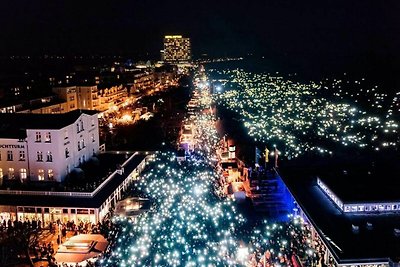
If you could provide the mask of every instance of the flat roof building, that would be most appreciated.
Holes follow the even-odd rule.
[[[325,263],[328,264],[329,260],[336,266],[398,266],[400,259],[400,196],[398,189],[398,181],[394,176],[399,170],[398,166],[387,167],[386,159],[369,161],[365,160],[358,162],[354,158],[351,163],[343,162],[327,165],[322,163],[319,167],[313,166],[308,166],[303,169],[298,168],[292,173],[287,173],[283,175],[284,180],[303,214],[313,227],[326,248]]]
[[[81,221],[86,222],[96,223],[104,219],[111,207],[115,207],[117,203],[122,197],[125,190],[136,180],[150,158],[152,153],[126,152],[107,152],[99,155],[100,166],[96,184],[93,188],[87,189],[83,186],[74,190],[63,191],[37,190],[0,190],[0,221],[17,220],[21,221],[30,220],[40,220],[44,226],[48,226],[49,223],[58,221],[65,222],[72,221],[77,222]]]

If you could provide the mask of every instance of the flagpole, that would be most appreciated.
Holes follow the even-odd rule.
[[[269,151],[266,145],[265,150],[265,169],[267,169],[267,165],[269,161]]]

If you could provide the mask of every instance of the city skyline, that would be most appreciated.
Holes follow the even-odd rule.
[[[163,36],[168,35],[181,34],[191,39],[193,58],[256,55],[265,58],[272,67],[282,66],[279,71],[289,69],[293,72],[309,74],[318,73],[328,74],[343,72],[355,72],[361,75],[375,76],[378,82],[389,80],[392,73],[400,72],[400,54],[398,48],[400,44],[400,27],[396,20],[400,5],[398,1],[377,2],[372,0],[362,1],[340,1],[322,2],[313,0],[305,3],[297,3],[293,1],[256,1],[252,2],[234,1],[203,1],[197,5],[184,1],[176,0],[168,3],[152,1],[140,2],[96,3],[72,1],[61,1],[50,3],[45,1],[35,2],[25,1],[5,2],[0,12],[0,23],[4,37],[0,45],[0,56],[93,55],[123,56],[140,60],[159,59]],[[392,81],[397,86],[399,82]]]
[[[0,45],[0,251],[0,266],[95,267],[140,266],[350,267],[394,267],[400,265],[400,182],[397,178],[400,138],[400,81],[397,77],[400,70],[400,26],[398,22],[400,2],[348,1],[316,1],[300,2],[281,0],[236,1],[158,1],[84,2],[60,0],[50,2],[26,0],[2,3],[0,18],[2,41]]]
[[[289,1],[257,1],[250,3],[239,1],[221,1],[217,2],[205,1],[196,6],[177,0],[166,3],[148,1],[139,3],[125,2],[116,4],[110,3],[82,3],[75,1],[59,1],[55,3],[22,1],[3,3],[1,21],[4,37],[0,52],[5,53],[47,53],[64,51],[78,53],[87,51],[106,52],[128,52],[157,53],[160,46],[159,41],[164,35],[183,34],[194,39],[196,54],[209,53],[214,51],[236,53],[256,52],[265,53],[271,50],[282,53],[310,52],[315,49],[320,53],[338,46],[335,51],[342,50],[352,52],[359,48],[363,53],[369,50],[377,52],[384,48],[390,54],[399,42],[398,33],[400,28],[396,24],[396,15],[400,6],[395,1],[375,4],[375,1],[358,1],[351,3],[340,1],[321,3],[314,1],[299,4]]]

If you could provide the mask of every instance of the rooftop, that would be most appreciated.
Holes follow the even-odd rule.
[[[381,153],[371,157],[362,157],[352,156],[350,161],[347,155],[342,159],[326,159],[319,162],[309,162],[305,164],[309,167],[299,166],[296,170],[297,173],[300,167],[303,176],[314,177],[318,177],[345,203],[355,202],[356,203],[361,202],[366,203],[371,202],[400,201],[400,193],[398,189],[400,186],[400,181],[395,174],[400,173],[400,165],[396,164],[395,160],[399,155],[391,153]]]
[[[400,180],[395,176],[400,170],[399,166],[376,166],[374,167],[367,164],[363,166],[355,166],[351,168],[339,169],[327,169],[323,172],[319,172],[318,176],[340,199],[346,203],[351,202],[373,202],[396,201],[400,201],[400,193],[398,189],[400,186]]]
[[[147,154],[138,153],[127,159],[123,165],[124,171],[122,174],[114,173],[108,176],[110,179],[100,187],[96,187],[97,192],[94,191],[85,193],[78,191],[75,193],[82,193],[75,197],[70,195],[70,192],[63,192],[60,194],[51,195],[52,191],[47,194],[5,194],[0,193],[1,196],[0,201],[0,205],[21,206],[39,206],[45,207],[50,205],[52,207],[74,207],[81,208],[79,207],[98,208],[111,194],[145,158]],[[86,195],[93,193],[93,197],[89,197]],[[113,167],[113,171],[117,170]],[[112,154],[109,154],[110,157]],[[84,193],[86,196],[83,196]]]
[[[93,115],[97,113],[97,111],[87,110],[75,110],[67,113],[57,114],[43,114],[21,113],[0,113],[0,138],[26,138],[26,129],[60,129],[73,123],[81,116],[81,114]]]
[[[300,177],[295,173],[284,175],[284,180],[298,203],[311,221],[318,232],[328,246],[334,251],[339,262],[343,263],[348,262],[369,262],[384,261],[389,258],[395,261],[400,261],[400,237],[394,236],[394,228],[400,228],[400,214],[347,215],[341,212],[317,186],[312,178]],[[352,225],[359,226],[359,232],[353,232]],[[367,227],[367,223],[371,223],[373,227]]]

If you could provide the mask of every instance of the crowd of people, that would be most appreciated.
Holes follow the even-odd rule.
[[[28,245],[29,254],[33,262],[42,262],[46,266],[53,266],[74,267],[95,266],[95,264],[89,261],[83,266],[79,265],[68,265],[64,263],[57,263],[54,257],[58,246],[62,243],[66,241],[68,237],[81,234],[100,234],[112,241],[110,237],[114,235],[114,227],[109,214],[103,221],[96,224],[86,221],[80,221],[76,223],[74,221],[62,222],[59,220],[44,225],[41,220],[32,219],[32,220],[27,219],[13,220],[4,218],[0,223],[0,232],[3,238],[11,238],[14,236],[25,234],[27,240],[24,240]]]
[[[28,229],[41,229],[43,225],[42,224],[41,220],[34,220],[36,219],[28,220],[29,219],[23,220],[15,220],[7,219],[3,218],[2,222],[0,225],[0,232],[6,232],[10,234],[11,232],[15,230]]]

